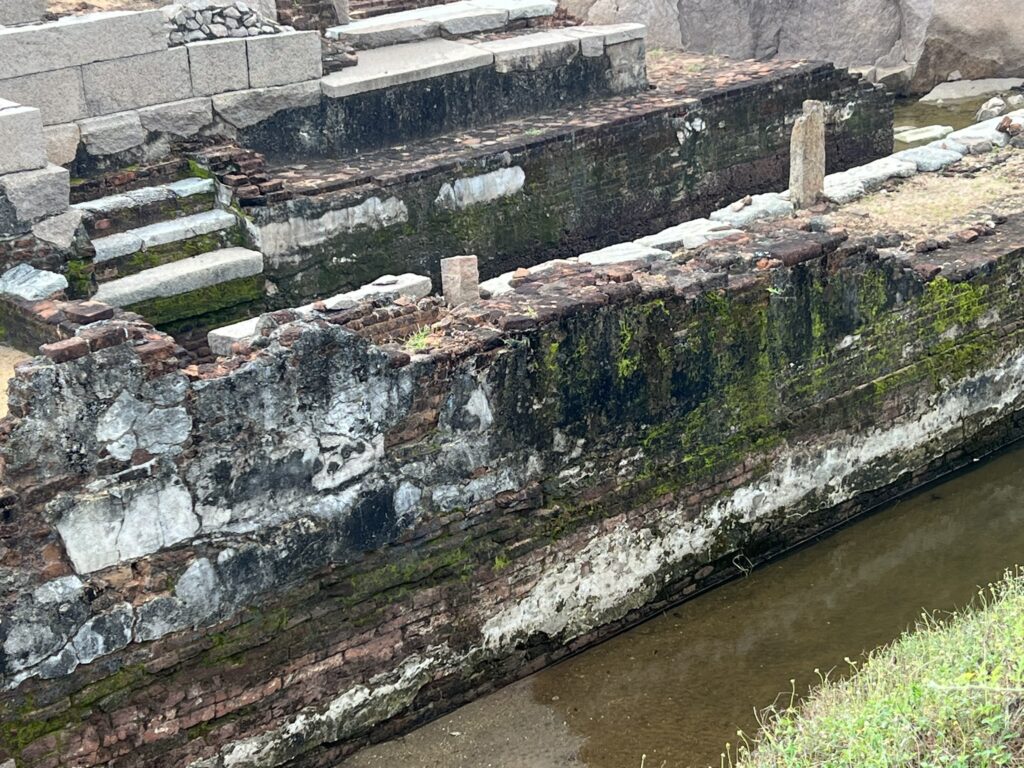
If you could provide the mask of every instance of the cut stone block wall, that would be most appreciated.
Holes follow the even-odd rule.
[[[67,144],[74,129],[83,133],[86,157],[98,158],[137,149],[139,156],[126,161],[150,160],[168,148],[159,142],[145,150],[146,132],[191,137],[214,123],[209,95],[274,86],[304,85],[321,77],[319,34],[315,32],[291,32],[169,48],[162,11],[98,13],[66,17],[55,22],[0,29],[0,98],[39,108],[44,124],[65,141],[53,145],[50,160],[69,165],[77,152]],[[166,104],[160,124],[140,125],[137,110]],[[193,97],[205,98],[206,120],[198,120]],[[191,102],[192,108],[173,107]]]
[[[818,235],[787,230],[668,267],[570,265],[546,277],[527,278],[513,296],[467,306],[418,351],[369,342],[361,333],[390,314],[368,305],[304,318],[285,311],[266,316],[256,342],[214,365],[181,369],[171,346],[143,326],[114,319],[80,329],[77,342],[18,369],[3,443],[5,546],[20,556],[6,591],[0,758],[16,757],[19,767],[116,765],[120,768],[332,766],[367,739],[384,737],[580,648],[839,522],[1021,436],[1024,378],[1021,337],[1024,216],[1015,214],[984,238],[924,257],[887,252],[836,231]],[[788,255],[793,266],[717,272],[714,259],[735,251]]]

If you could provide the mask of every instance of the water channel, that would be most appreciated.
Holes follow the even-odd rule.
[[[895,639],[923,610],[946,612],[969,603],[979,587],[999,578],[1006,568],[1024,561],[1024,447],[1019,447],[893,505],[779,561],[680,606],[605,643],[483,699],[394,742],[369,748],[344,763],[344,768],[380,766],[418,768],[641,768],[718,767],[724,743],[736,741],[737,730],[756,732],[755,712],[772,704],[780,694],[788,702],[791,678],[802,693],[818,679],[814,670],[848,669],[843,657],[855,657]]]

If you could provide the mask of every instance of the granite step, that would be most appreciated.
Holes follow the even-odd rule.
[[[94,267],[97,281],[103,283],[141,272],[150,268],[188,258],[224,247],[243,244],[244,235],[236,215],[230,211],[214,209],[162,221],[93,240],[95,250]]]
[[[530,20],[553,15],[557,7],[555,0],[461,0],[457,2],[379,15],[330,28],[326,32],[327,37],[344,42],[358,49],[365,50],[422,40],[447,36],[452,37],[507,29],[512,25],[522,25]]]
[[[102,284],[93,298],[104,303],[137,311],[152,322],[159,323],[219,310],[260,293],[263,285],[256,278],[263,273],[264,259],[262,253],[241,247],[232,247],[203,253],[189,258],[158,266]]]
[[[174,218],[178,218],[214,209],[216,202],[216,194],[214,180],[191,177],[176,182],[132,190],[75,204],[71,207],[83,212],[85,225],[91,238],[101,238]]]
[[[603,55],[607,47],[645,38],[646,28],[643,24],[625,23],[613,25],[584,26],[528,32],[490,41],[428,39],[393,44],[362,52],[358,65],[327,75],[321,80],[322,92],[329,99],[343,99],[350,96],[477,69],[492,68],[500,73],[530,72],[568,63],[581,53],[585,57],[598,57]],[[644,53],[640,50],[636,64],[642,66]]]

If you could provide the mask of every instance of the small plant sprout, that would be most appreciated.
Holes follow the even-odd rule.
[[[406,348],[415,351],[422,351],[430,347],[429,338],[431,331],[430,326],[423,326],[407,339],[405,343]]]

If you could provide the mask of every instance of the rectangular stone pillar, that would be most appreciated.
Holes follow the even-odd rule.
[[[791,201],[796,209],[805,209],[817,203],[823,196],[826,161],[825,142],[825,126],[824,105],[819,101],[809,100],[804,102],[803,115],[796,120],[793,128],[791,144],[790,189]]]
[[[465,255],[441,259],[441,269],[443,293],[446,304],[451,307],[476,301],[480,299],[479,284],[478,260],[476,255]]]

